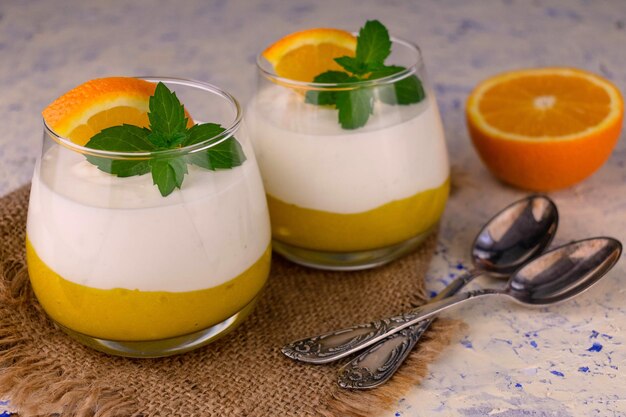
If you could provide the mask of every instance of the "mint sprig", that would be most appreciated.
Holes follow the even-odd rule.
[[[414,75],[402,79],[394,83],[391,87],[379,88],[378,94],[374,94],[374,89],[366,87],[348,86],[344,90],[330,91],[308,91],[305,98],[306,102],[318,105],[333,105],[338,111],[338,120],[343,129],[354,129],[364,126],[373,112],[376,97],[386,104],[395,105],[406,105],[423,101],[425,94],[421,81]],[[391,53],[391,41],[388,31],[384,25],[376,20],[368,21],[360,30],[357,41],[355,57],[345,56],[334,59],[345,71],[327,71],[316,76],[313,81],[317,83],[340,84],[358,83],[359,81],[379,79],[404,71],[405,67],[393,65],[385,65],[385,61]]]
[[[150,123],[150,128],[146,128],[125,124],[104,129],[92,137],[85,146],[92,149],[116,152],[149,152],[186,147],[207,141],[211,145],[211,139],[219,140],[218,136],[226,130],[217,123],[196,124],[188,128],[188,118],[182,105],[174,92],[170,91],[165,84],[158,82],[154,94],[150,97],[148,118]],[[156,156],[150,159],[139,159],[119,160],[88,155],[87,160],[103,171],[121,177],[126,177],[151,173],[153,182],[164,197],[170,194],[177,188],[181,188],[185,176],[188,172],[188,164],[192,164],[208,170],[229,169],[239,166],[246,160],[242,147],[233,136],[207,149],[190,153],[183,156]]]

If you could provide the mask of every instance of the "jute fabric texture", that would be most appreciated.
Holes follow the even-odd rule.
[[[360,272],[327,272],[299,267],[275,255],[269,280],[255,311],[238,329],[214,343],[187,354],[158,359],[131,359],[109,356],[82,346],[57,329],[48,319],[32,293],[25,262],[24,243],[29,188],[25,186],[0,200],[0,400],[8,399],[20,416],[95,416],[102,417],[193,416],[212,417],[249,416],[253,417],[326,416],[354,417],[375,415],[395,405],[400,398],[426,375],[427,367],[450,342],[462,325],[457,322],[438,319],[398,374],[383,387],[370,391],[353,392],[340,389],[336,384],[336,375],[341,363],[321,366],[298,364],[282,356],[280,346],[294,339],[400,312],[425,300],[423,279],[436,244],[434,235],[416,252],[381,268]]]

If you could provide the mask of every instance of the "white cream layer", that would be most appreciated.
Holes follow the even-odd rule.
[[[248,160],[239,168],[214,172],[190,166],[181,189],[164,198],[153,184],[150,174],[126,178],[119,178],[102,172],[85,160],[83,156],[54,145],[37,164],[32,185],[27,231],[29,239],[40,258],[53,270],[69,281],[100,289],[122,288],[149,291],[165,291],[178,292],[204,289],[219,285],[241,274],[260,258],[270,242],[270,231],[265,196],[252,150],[244,145]]]
[[[376,101],[373,114],[363,129],[343,130],[337,120],[337,109],[304,103],[303,95],[281,86],[271,86],[261,91],[248,106],[247,121],[267,193],[281,200],[301,207],[337,213],[358,213],[373,209],[392,201],[409,197],[428,189],[440,186],[449,177],[449,165],[443,130],[437,107],[432,98],[417,104],[405,106],[392,106]]]

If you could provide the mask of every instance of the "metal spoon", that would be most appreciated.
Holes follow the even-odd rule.
[[[558,213],[556,205],[546,196],[530,196],[507,206],[488,221],[475,238],[471,250],[473,268],[455,279],[435,297],[431,301],[437,301],[455,294],[475,278],[484,274],[500,278],[508,278],[512,272],[523,264],[541,254],[549,245],[556,233],[558,222]],[[397,370],[408,356],[421,337],[435,319],[431,318],[409,327],[379,342],[368,350],[362,353],[340,369],[337,383],[343,388],[360,389],[371,389],[385,383]]]
[[[609,271],[619,260],[622,250],[622,243],[612,238],[600,237],[576,241],[545,253],[516,271],[511,277],[504,290],[485,289],[461,293],[442,300],[423,305],[412,311],[396,317],[377,322],[374,326],[386,329],[377,335],[361,342],[361,346],[367,346],[454,306],[457,306],[468,300],[494,295],[505,296],[525,306],[538,306],[552,304],[566,300],[585,291]],[[371,328],[373,324],[363,325]]]
[[[493,276],[507,277],[525,262],[535,257],[545,250],[555,235],[558,223],[558,212],[555,204],[546,196],[530,196],[508,206],[495,215],[480,231],[474,241],[472,253],[474,269],[452,281],[435,299],[439,299],[455,294],[464,286],[476,277],[485,272]],[[292,359],[310,363],[323,364],[345,357],[364,348],[363,341],[382,340],[378,336],[387,330],[378,321],[369,325],[361,325],[293,342],[283,347],[282,352]],[[428,322],[406,330],[404,336],[415,340],[410,343],[415,344],[430,323]],[[405,357],[411,349],[408,345],[401,345]],[[389,342],[395,345],[404,339],[401,337]]]

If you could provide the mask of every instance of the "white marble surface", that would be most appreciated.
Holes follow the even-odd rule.
[[[436,292],[469,262],[468,247],[480,225],[498,209],[527,193],[500,184],[488,174],[470,145],[463,115],[464,100],[477,81],[504,70],[532,66],[567,65],[591,70],[612,80],[622,91],[626,91],[626,1],[457,0],[389,1],[368,0],[298,1],[263,0],[245,1],[196,0],[184,1],[18,1],[0,0],[0,196],[28,182],[41,142],[40,111],[59,94],[88,79],[111,75],[165,75],[200,79],[224,87],[245,102],[250,97],[255,85],[254,56],[263,46],[289,32],[320,25],[355,30],[367,19],[377,18],[387,25],[393,34],[414,41],[422,47],[441,108],[453,167],[461,186],[452,196],[442,223],[440,249],[428,277],[428,287]],[[624,288],[626,264],[622,261],[602,283],[572,302],[546,309],[528,310],[501,302],[480,302],[449,314],[464,318],[470,326],[463,339],[447,350],[442,358],[431,366],[429,377],[383,417],[446,416],[626,416],[626,295]],[[590,179],[572,188],[550,194],[560,207],[561,223],[556,244],[593,235],[610,235],[626,242],[626,145],[623,135],[609,162]]]

